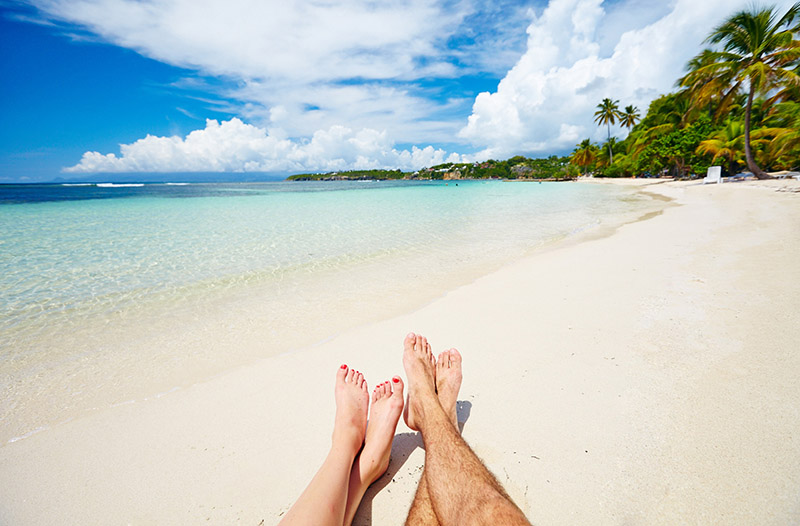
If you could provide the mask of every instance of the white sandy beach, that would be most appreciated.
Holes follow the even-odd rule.
[[[412,312],[347,331],[317,346],[265,359],[163,397],[102,410],[0,448],[0,524],[274,524],[298,496],[326,454],[333,420],[333,379],[338,364],[347,363],[363,372],[371,386],[402,372],[402,337],[411,330],[428,336],[435,352],[456,346],[464,356],[464,377],[458,409],[464,436],[534,524],[671,524],[782,525],[800,523],[800,290],[800,197],[798,181],[745,182],[717,185],[623,181],[603,184],[638,184],[675,200],[659,215],[625,225],[607,237],[563,244],[509,265]],[[419,436],[400,422],[388,472],[367,494],[354,523],[382,525],[403,524],[426,456]]]

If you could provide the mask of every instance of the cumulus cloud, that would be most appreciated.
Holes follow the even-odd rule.
[[[384,130],[398,143],[428,143],[453,142],[475,93],[446,95],[430,81],[490,70],[497,76],[505,72],[524,50],[524,29],[528,20],[515,0],[401,0],[393,3],[370,0],[255,2],[248,0],[204,1],[190,0],[30,0],[45,21],[62,24],[63,30],[82,40],[94,39],[135,50],[141,55],[188,70],[187,78],[173,86],[207,89],[226,102],[208,105],[214,109],[222,109],[268,131],[274,136],[311,137],[315,132],[340,125],[355,129],[368,128]]]
[[[447,9],[440,3],[418,0],[384,3],[367,0],[342,0],[335,2],[253,2],[249,0],[229,0],[225,2],[186,0],[36,0],[35,5],[48,16],[80,25],[109,42],[138,51],[144,55],[170,64],[202,70],[211,74],[241,78],[292,79],[306,83],[355,78],[395,78],[404,75],[418,77],[421,72],[415,61],[418,56],[433,56],[437,39],[453,30],[465,13],[458,9]],[[430,68],[443,67],[434,60]]]
[[[599,101],[607,97],[640,107],[642,114],[654,98],[673,89],[673,84],[713,26],[735,10],[749,7],[749,0],[677,0],[654,2],[647,0],[552,0],[531,4],[509,0],[404,0],[389,3],[370,0],[255,2],[249,0],[31,0],[44,18],[103,41],[132,49],[148,57],[193,71],[184,82],[222,96],[227,111],[238,117],[221,123],[214,121],[184,137],[148,137],[121,147],[120,155],[89,152],[70,171],[294,171],[376,167],[416,168],[449,159],[441,147],[398,149],[397,144],[462,144],[461,151],[479,152],[453,158],[473,160],[566,152],[585,137],[604,141],[606,131],[594,125],[593,114]],[[476,95],[459,77],[502,78],[496,89]],[[792,0],[781,0],[778,7],[785,10]]]
[[[749,8],[749,0],[676,0],[671,6],[659,5],[650,9],[640,0],[621,2],[606,10],[601,0],[552,0],[528,28],[528,49],[519,61],[506,75],[493,93],[485,92],[477,96],[466,125],[458,134],[482,150],[476,157],[499,157],[515,153],[547,153],[568,151],[583,138],[605,139],[607,130],[598,128],[592,119],[596,106],[605,96],[619,101],[622,107],[631,104],[639,107],[643,115],[652,99],[672,90],[687,61],[701,49],[702,42],[713,27],[734,11]],[[639,22],[630,16],[632,12],[642,13]],[[781,6],[786,9],[791,3],[784,1]],[[626,132],[618,129],[616,134],[621,137]]]
[[[64,170],[71,173],[117,172],[276,172],[331,171],[351,169],[398,168],[410,170],[441,163],[445,161],[458,162],[461,157],[430,146],[423,148],[397,149],[386,133],[370,129],[355,131],[342,125],[315,132],[309,141],[296,141],[271,135],[267,130],[243,122],[237,118],[226,121],[207,120],[205,129],[193,131],[184,138],[148,136],[133,143],[121,145],[121,155],[86,152],[79,163]]]

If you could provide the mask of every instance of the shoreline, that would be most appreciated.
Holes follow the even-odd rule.
[[[333,416],[333,371],[342,361],[359,367],[372,385],[402,372],[400,353],[402,337],[409,329],[427,335],[436,353],[452,345],[466,357],[458,411],[465,438],[532,521],[538,524],[723,522],[727,524],[785,524],[800,519],[800,445],[797,441],[800,359],[795,350],[800,325],[797,230],[800,225],[799,196],[775,190],[796,187],[795,183],[704,185],[664,182],[646,190],[676,199],[657,216],[624,224],[607,236],[564,243],[523,258],[444,294],[411,312],[348,329],[316,345],[260,360],[160,398],[114,407],[0,447],[0,483],[8,490],[0,505],[0,523],[31,524],[60,519],[68,523],[244,523],[275,522],[300,493],[326,452]],[[400,421],[389,470],[367,494],[354,524],[400,523],[411,502],[424,458],[421,440]]]
[[[47,334],[39,335],[38,346],[50,355],[63,357],[64,365],[43,381],[21,375],[17,379],[16,392],[8,385],[4,404],[0,404],[0,443],[18,442],[34,432],[48,431],[68,421],[118,405],[134,403],[169,394],[272,355],[300,350],[329,340],[345,330],[417,309],[457,288],[518,259],[568,243],[609,233],[619,224],[637,219],[639,211],[661,207],[661,203],[632,197],[634,212],[608,213],[572,232],[543,225],[543,230],[562,233],[524,249],[513,245],[513,257],[506,242],[490,244],[505,252],[480,255],[481,245],[451,243],[427,254],[413,248],[400,249],[333,269],[299,267],[276,278],[256,279],[236,286],[235,280],[213,289],[202,283],[183,288],[176,304],[173,292],[158,293],[138,301],[106,322],[102,310],[96,316],[76,315],[79,321],[64,332],[63,324],[53,323]],[[622,192],[623,197],[608,197],[601,210],[614,210],[628,192]],[[528,224],[529,233],[516,233],[522,239],[534,239],[539,226]],[[22,347],[23,364],[34,362],[35,356],[27,357]],[[505,220],[501,226],[514,229],[517,225]],[[69,360],[78,350],[87,357]],[[468,231],[472,226],[468,224],[457,227]]]

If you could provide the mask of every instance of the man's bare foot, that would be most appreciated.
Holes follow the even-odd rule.
[[[364,447],[356,462],[360,478],[368,486],[383,474],[388,467],[392,442],[400,415],[404,405],[404,384],[400,377],[395,376],[391,382],[385,382],[377,386],[373,391]]]
[[[456,408],[458,394],[462,380],[462,358],[457,349],[453,348],[439,354],[436,364],[436,374],[435,378],[437,394],[442,407],[457,429],[458,429],[458,424]]]
[[[404,412],[404,419],[410,429],[419,430],[418,421],[421,409],[420,402],[422,398],[435,396],[435,361],[430,346],[425,337],[411,333],[404,340],[403,364],[408,378],[409,386],[408,400]]]
[[[349,369],[345,364],[337,370],[335,391],[336,409],[333,437],[333,448],[340,447],[357,453],[363,444],[367,425],[367,414],[369,402],[369,395],[366,382],[360,372]]]

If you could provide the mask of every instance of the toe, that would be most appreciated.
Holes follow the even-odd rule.
[[[462,357],[458,350],[454,348],[452,348],[449,352],[451,365],[456,365],[461,363],[462,359]]]
[[[346,364],[342,364],[338,370],[337,371],[336,376],[336,380],[337,384],[341,383],[345,383],[346,377],[349,371],[348,367]]]
[[[406,351],[410,351],[414,349],[416,339],[416,335],[412,332],[413,333],[408,333],[404,340],[404,348]]]
[[[352,369],[350,369],[347,374],[345,382],[349,383],[353,383],[356,376],[356,371]]]
[[[448,364],[448,355],[447,351],[441,352],[438,356],[436,363],[436,367],[437,371],[443,368],[446,368]]]
[[[398,376],[392,377],[392,382],[391,389],[392,387],[391,397],[398,399],[402,403],[404,395],[404,385],[403,380]]]

